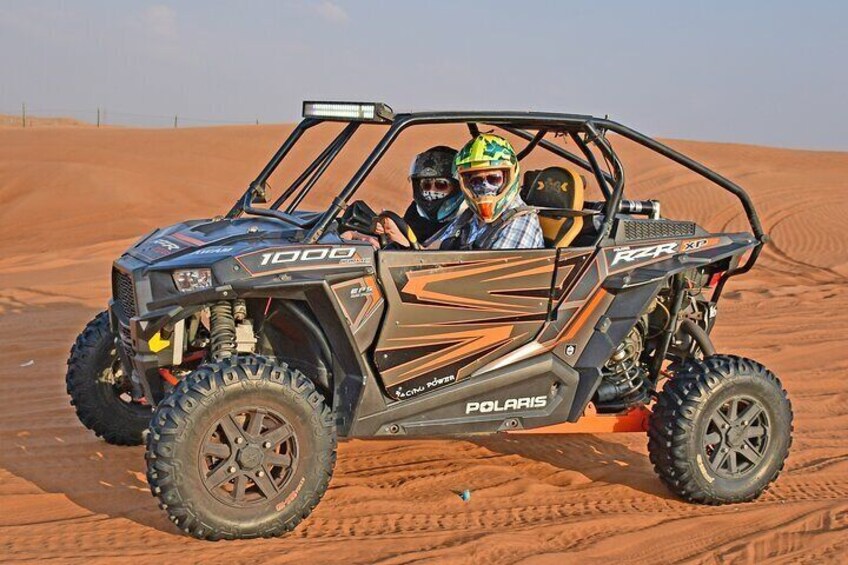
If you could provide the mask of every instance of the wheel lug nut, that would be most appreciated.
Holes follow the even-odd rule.
[[[235,437],[235,442],[237,445],[242,443],[244,442],[243,438],[239,437],[237,437],[236,439]]]
[[[748,422],[746,421],[742,421],[742,425],[745,426],[749,425],[748,424]]]
[[[261,470],[257,472],[257,476],[260,477],[264,477],[265,475],[264,471],[261,471]]]
[[[263,443],[263,448],[267,449],[271,447],[271,442],[267,441]]]
[[[228,466],[227,472],[231,474],[235,473],[237,469],[236,468],[235,466],[230,466],[229,468]]]

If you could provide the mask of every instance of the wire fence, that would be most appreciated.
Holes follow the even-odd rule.
[[[102,107],[86,110],[65,108],[31,107],[25,103],[15,109],[0,109],[2,116],[2,125],[8,126],[31,127],[66,119],[82,122],[98,127],[117,126],[126,126],[162,128],[196,127],[222,125],[259,125],[261,121],[257,118],[240,120],[230,120],[182,115],[178,113],[166,115],[129,112]]]

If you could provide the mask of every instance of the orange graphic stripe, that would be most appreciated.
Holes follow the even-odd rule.
[[[394,367],[384,372],[384,379],[392,373],[402,375],[404,381],[424,373],[437,367],[449,364],[473,353],[491,347],[498,347],[515,340],[510,338],[513,326],[500,326],[492,328],[448,333],[430,336],[418,337],[394,338],[389,341],[396,342],[414,342],[409,346],[434,345],[445,343],[453,344],[444,349]],[[426,360],[409,372],[401,372],[404,368],[413,363]],[[402,345],[392,349],[401,349],[406,347]]]
[[[521,261],[511,261],[508,265],[511,269],[523,265],[530,265],[534,263],[540,263],[539,266],[490,278],[484,279],[484,282],[508,280],[516,278],[521,278],[535,275],[551,273],[554,267],[553,262],[553,258],[546,257],[542,258],[534,258]]]
[[[581,328],[582,328],[586,321],[596,309],[604,297],[607,297],[607,292],[600,288],[592,297],[578,315],[567,327],[567,332],[557,341],[566,341],[572,339]]]
[[[450,294],[437,290],[429,290],[427,285],[450,281],[454,279],[460,279],[504,268],[504,260],[492,260],[480,262],[484,264],[470,269],[464,268],[460,270],[442,271],[420,271],[407,273],[407,282],[402,291],[415,296],[420,300],[425,301],[440,302],[445,305],[497,312],[513,313],[526,311],[527,307],[522,305],[498,304],[486,299],[477,299],[457,294]]]

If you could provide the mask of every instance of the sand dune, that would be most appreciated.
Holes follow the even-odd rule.
[[[30,129],[0,128],[0,385],[0,546],[7,561],[106,561],[121,557],[142,563],[167,561],[315,563],[558,563],[586,559],[758,563],[767,559],[784,562],[840,562],[848,551],[848,355],[844,336],[848,330],[848,238],[844,235],[848,210],[848,155],[686,141],[669,142],[748,188],[773,239],[754,272],[728,285],[715,338],[718,348],[759,359],[782,377],[796,412],[795,444],[781,479],[756,503],[711,508],[685,504],[672,497],[653,474],[646,456],[646,438],[641,434],[521,438],[490,438],[471,441],[350,441],[340,446],[336,475],[322,504],[294,533],[281,539],[210,544],[183,537],[159,510],[144,482],[143,449],[111,447],[80,426],[64,392],[64,362],[77,331],[107,302],[110,261],[144,232],[186,218],[223,214],[277,147],[288,125],[169,130],[105,129],[44,126]],[[744,229],[740,209],[732,197],[705,190],[696,176],[626,145],[619,147],[627,168],[630,195],[660,197],[668,216],[694,218],[713,229]],[[403,136],[359,193],[376,207],[402,208],[407,200],[406,167],[413,152],[441,143],[459,143],[466,134],[457,127]],[[327,177],[324,193],[338,189],[380,132],[371,129]],[[335,132],[318,130],[303,148],[315,150]],[[471,489],[472,499],[465,504],[454,492]],[[533,155],[530,167],[544,163],[540,155]]]
[[[95,125],[72,118],[64,117],[47,117],[26,115],[25,120],[26,128],[37,127],[46,127],[50,128],[63,127],[72,127],[76,128],[83,127],[95,127]],[[20,115],[0,114],[0,128],[21,128],[24,122],[24,118]]]

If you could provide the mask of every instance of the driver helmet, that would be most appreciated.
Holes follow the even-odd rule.
[[[447,146],[435,146],[417,155],[413,160],[410,166],[409,178],[413,188],[413,198],[419,214],[423,217],[436,222],[443,222],[453,217],[461,206],[463,199],[462,193],[458,188],[458,184],[452,173],[453,164],[457,151]]]
[[[519,192],[519,166],[517,156],[509,141],[502,137],[491,134],[480,134],[466,144],[458,153],[455,160],[454,173],[467,202],[481,220],[487,223],[495,221],[508,207]]]

